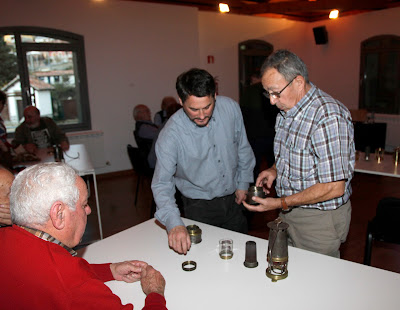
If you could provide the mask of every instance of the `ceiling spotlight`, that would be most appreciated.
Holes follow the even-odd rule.
[[[228,4],[223,3],[219,3],[219,9],[221,13],[226,13],[230,11],[229,6]]]
[[[331,11],[329,15],[330,20],[331,19],[335,19],[338,18],[339,14],[339,11],[336,9],[335,9]]]

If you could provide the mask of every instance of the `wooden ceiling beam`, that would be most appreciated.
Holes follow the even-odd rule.
[[[268,13],[285,14],[289,14],[291,12],[308,12],[325,11],[335,9],[342,11],[363,10],[374,10],[383,8],[393,5],[393,1],[383,0],[328,0],[308,1],[293,1],[277,2],[261,4],[248,5],[242,9],[242,14],[250,14],[248,15]]]
[[[302,0],[211,0],[121,0],[123,1],[132,1],[147,2],[195,7],[202,11],[209,11],[218,12],[218,2],[227,3],[230,7],[230,12],[236,14],[251,15],[280,18],[310,22],[318,20],[328,19],[328,12],[333,9],[338,9],[340,12],[340,16],[344,16],[362,13],[374,10],[396,7],[400,7],[400,0],[316,0],[314,1]]]

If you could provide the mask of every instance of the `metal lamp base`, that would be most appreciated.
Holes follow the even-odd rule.
[[[267,277],[271,279],[272,282],[278,282],[276,281],[281,280],[287,278],[288,274],[288,273],[287,269],[286,272],[279,274],[273,273],[271,267],[268,267],[266,271],[266,273]]]

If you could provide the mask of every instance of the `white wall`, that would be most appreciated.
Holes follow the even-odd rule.
[[[358,108],[360,44],[363,40],[373,36],[385,34],[400,35],[400,8],[394,8],[374,12],[344,17],[334,20],[327,20],[310,23],[268,18],[221,14],[208,12],[199,12],[199,35],[201,64],[207,70],[220,77],[220,90],[237,100],[238,96],[238,43],[250,39],[257,39],[266,41],[273,45],[275,49],[285,48],[294,52],[304,60],[308,67],[310,80],[322,89],[341,101],[350,108]],[[315,44],[312,28],[325,25],[327,29],[328,35],[328,44],[322,45]],[[207,55],[215,55],[215,64],[206,64]]]
[[[54,28],[84,35],[92,126],[94,130],[104,131],[105,157],[112,165],[98,171],[98,173],[131,169],[126,149],[128,143],[135,145],[132,132],[134,125],[132,114],[133,107],[137,104],[142,103],[149,105],[154,115],[160,108],[161,100],[166,95],[176,96],[175,85],[176,77],[182,72],[193,66],[199,66],[197,9],[193,8],[167,5],[157,5],[139,2],[105,1],[100,3],[78,0],[4,0],[0,4],[0,11],[5,12],[0,20],[0,26],[36,26]]]
[[[220,94],[227,95],[238,101],[239,94],[238,43],[251,39],[258,39],[267,41],[278,48],[291,44],[291,46],[299,46],[299,51],[302,42],[307,24],[283,19],[274,19],[230,14],[223,14],[208,12],[199,12],[199,31],[200,53],[200,59],[202,67],[207,70],[214,76],[218,76]],[[215,60],[214,64],[207,64],[207,55],[213,55]]]
[[[310,67],[310,74],[312,78],[318,85],[321,88],[343,102],[348,108],[358,108],[359,88],[360,52],[360,43],[366,39],[374,36],[387,34],[400,36],[400,8],[394,8],[373,12],[350,16],[328,21],[315,23],[311,24],[309,33],[312,33],[312,27],[325,25],[327,29],[329,41],[327,45],[315,46],[304,59]]]
[[[238,100],[238,43],[250,39],[264,40],[272,44],[275,49],[288,48],[299,55],[308,64],[311,81],[340,100],[350,108],[358,107],[358,86],[360,42],[371,36],[381,34],[400,34],[400,8],[391,9],[341,18],[335,21],[325,21],[309,23],[259,17],[201,12],[194,8],[179,6],[110,0],[98,3],[87,0],[1,0],[0,11],[5,13],[0,20],[0,27],[11,26],[39,26],[74,32],[84,36],[85,44],[92,129],[104,131],[105,157],[112,164],[97,172],[106,172],[124,170],[131,168],[126,152],[126,143],[135,144],[132,132],[134,125],[132,118],[132,108],[139,103],[148,104],[153,114],[159,110],[162,97],[169,95],[175,96],[175,78],[183,71],[195,66],[200,66],[219,78],[219,92]],[[315,45],[312,28],[326,24],[329,40],[327,45]],[[215,64],[206,64],[206,55],[214,55]]]

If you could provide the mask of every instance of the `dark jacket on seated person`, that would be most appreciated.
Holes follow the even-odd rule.
[[[144,151],[146,158],[150,151],[153,141],[153,139],[157,137],[158,132],[158,128],[155,124],[150,121],[136,121],[134,134],[135,138],[138,148]]]
[[[28,127],[26,123],[24,122],[17,127],[15,131],[15,135],[12,144],[15,148],[19,145],[23,145],[32,143],[36,144],[38,148],[44,148],[52,146],[54,144],[59,144],[63,141],[68,141],[67,137],[52,119],[47,117],[40,117],[40,126],[36,128],[32,129]]]

